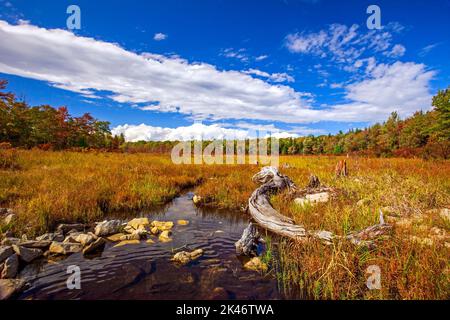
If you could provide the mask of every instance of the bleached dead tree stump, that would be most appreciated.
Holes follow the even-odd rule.
[[[263,184],[254,191],[249,200],[248,210],[254,222],[260,227],[280,236],[289,238],[296,241],[304,241],[310,239],[315,239],[321,241],[326,244],[330,244],[336,240],[347,240],[356,245],[361,245],[374,246],[374,241],[381,236],[390,233],[392,226],[385,223],[381,211],[380,214],[380,223],[358,232],[351,233],[345,236],[341,236],[335,235],[331,232],[323,230],[313,231],[307,230],[301,225],[295,224],[293,220],[287,217],[282,215],[273,208],[270,202],[270,197],[275,194],[287,189],[295,192],[298,189],[290,178],[279,173],[278,169],[274,167],[265,167],[253,177],[253,181]],[[235,244],[237,253],[248,255],[255,254],[254,250],[257,246],[260,236],[256,227],[253,223],[251,223],[245,230],[240,240]],[[320,183],[317,177],[313,176],[310,179],[310,183],[305,190],[309,193],[313,191],[312,189],[318,190],[329,189],[320,186]]]

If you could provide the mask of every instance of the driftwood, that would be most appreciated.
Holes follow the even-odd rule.
[[[384,222],[382,213],[380,211],[380,223],[358,232],[354,232],[344,236],[335,235],[331,232],[322,230],[316,231],[311,231],[307,230],[301,225],[295,224],[293,220],[287,217],[282,215],[274,209],[270,203],[270,196],[287,189],[296,193],[298,189],[290,178],[279,173],[277,168],[273,167],[265,167],[253,177],[254,181],[262,185],[254,191],[249,200],[248,210],[255,223],[260,227],[281,236],[289,238],[296,241],[304,241],[310,239],[316,239],[321,241],[326,244],[330,244],[337,240],[347,240],[356,245],[366,245],[370,247],[375,246],[374,242],[377,238],[390,232],[392,227]],[[251,223],[244,231],[242,238],[236,244],[236,249],[239,254],[250,255],[255,253],[254,249],[257,245],[259,240],[259,234],[255,225]],[[317,177],[312,176],[306,191],[330,189],[321,186]]]

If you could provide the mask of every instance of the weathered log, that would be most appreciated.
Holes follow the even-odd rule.
[[[249,205],[248,210],[253,220],[261,227],[278,235],[298,241],[304,241],[312,238],[319,240],[327,244],[331,244],[334,240],[341,239],[347,240],[356,245],[362,245],[373,246],[375,239],[390,232],[392,227],[385,223],[381,212],[380,219],[380,224],[369,227],[359,232],[351,233],[345,236],[339,236],[327,231],[322,230],[316,231],[308,231],[301,225],[295,224],[293,220],[287,217],[282,215],[274,209],[270,203],[270,196],[286,189],[294,191],[298,189],[290,178],[279,173],[278,169],[274,167],[265,167],[253,177],[254,181],[262,185],[254,191],[249,200]],[[236,244],[236,248],[250,248],[254,247],[256,244],[250,241],[256,237],[250,236],[253,230],[249,230],[250,226],[244,231],[243,237]],[[310,185],[305,189],[310,190],[312,188],[322,188],[317,177],[310,179]],[[252,251],[250,249],[246,249],[247,253]],[[244,249],[239,252],[244,253]]]

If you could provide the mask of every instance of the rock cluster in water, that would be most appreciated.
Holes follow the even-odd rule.
[[[28,285],[24,281],[16,278],[21,268],[39,258],[58,256],[66,256],[76,253],[87,255],[102,252],[107,242],[118,242],[114,247],[118,247],[130,244],[138,244],[143,240],[150,244],[155,242],[150,236],[157,236],[160,242],[171,242],[171,233],[174,223],[170,221],[151,221],[147,218],[136,218],[126,222],[119,220],[107,220],[97,223],[91,232],[89,226],[82,224],[60,224],[54,232],[44,234],[29,241],[26,236],[16,238],[10,233],[5,234],[0,246],[0,300],[7,299],[23,290]],[[14,222],[15,214],[9,209],[0,209],[1,224],[8,225]],[[176,223],[182,227],[190,222],[185,220],[180,220]]]

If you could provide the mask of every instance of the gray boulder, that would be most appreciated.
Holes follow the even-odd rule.
[[[17,275],[19,264],[19,259],[17,254],[13,254],[5,260],[2,271],[1,276],[2,279],[9,279],[13,278]]]
[[[46,233],[36,238],[37,241],[54,241],[61,242],[64,240],[64,236],[63,232],[59,231],[61,232],[51,233]]]
[[[18,238],[8,237],[9,238],[4,238],[1,243],[1,245],[8,246],[10,246],[14,244],[19,244],[21,241],[22,240]]]
[[[111,220],[107,221],[104,221],[97,224],[94,231],[95,235],[100,237],[107,236],[114,234],[119,233],[122,228],[122,222],[119,220]]]
[[[14,245],[13,244],[13,249],[15,252],[20,258],[22,260],[27,263],[29,263],[34,260],[42,256],[43,255],[43,251],[39,249],[27,248],[22,246]]]
[[[85,225],[81,224],[61,224],[57,227],[57,231],[61,232],[65,234],[72,230],[79,231],[84,231],[85,227]]]
[[[13,254],[14,254],[14,251],[11,246],[0,246],[0,264],[2,263],[9,257]]]
[[[106,243],[106,240],[103,238],[99,238],[93,242],[85,247],[83,250],[83,254],[85,255],[94,253],[103,249]]]

